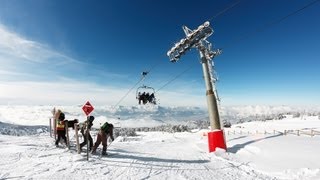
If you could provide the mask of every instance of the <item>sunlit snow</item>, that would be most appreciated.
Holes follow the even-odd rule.
[[[107,149],[109,156],[101,156],[101,145],[98,149],[98,155],[89,155],[89,162],[85,152],[77,153],[75,147],[74,130],[70,129],[71,149],[54,147],[54,138],[50,136],[48,129],[52,106],[9,106],[0,106],[0,179],[160,179],[222,179],[226,180],[243,179],[320,179],[320,157],[319,153],[320,145],[320,121],[316,110],[303,111],[299,109],[286,107],[279,108],[257,107],[238,107],[222,108],[221,112],[223,119],[233,122],[231,128],[224,128],[228,151],[220,149],[213,153],[208,153],[208,140],[206,135],[208,128],[197,128],[193,123],[197,121],[203,121],[207,119],[207,110],[194,107],[127,106],[114,107],[106,106],[96,107],[92,114],[96,117],[93,127],[98,128],[105,121],[115,124],[117,128],[144,127],[153,127],[163,125],[185,125],[190,126],[190,131],[184,132],[163,132],[159,131],[147,132],[136,131],[137,136],[118,136]],[[56,106],[66,114],[66,119],[78,119],[82,122],[86,118],[80,106]],[[277,117],[282,113],[283,117],[278,119],[255,121],[253,117],[261,118],[270,116]],[[97,131],[93,130],[92,134],[95,141]],[[240,123],[247,120],[252,121]]]

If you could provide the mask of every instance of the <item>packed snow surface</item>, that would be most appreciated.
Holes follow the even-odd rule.
[[[195,129],[190,132],[137,132],[137,136],[119,136],[108,146],[108,156],[101,156],[101,145],[95,155],[89,154],[88,161],[85,149],[78,155],[75,146],[74,130],[70,129],[71,146],[69,150],[66,146],[54,147],[54,138],[49,136],[49,121],[53,107],[47,106],[0,106],[0,179],[160,179],[221,179],[225,180],[246,179],[320,179],[320,157],[319,153],[320,145],[320,121],[318,116],[307,115],[296,117],[288,115],[279,120],[255,121],[233,124],[231,128],[224,129],[227,146],[227,151],[218,148],[214,153],[208,153],[208,138],[206,134],[209,129]],[[118,128],[123,127],[140,127],[167,124],[171,123],[180,124],[205,117],[205,110],[188,107],[152,107],[148,108],[138,106],[110,108],[104,107],[96,108],[93,114],[96,118],[94,122],[95,127],[106,121],[117,124]],[[64,111],[68,120],[76,118],[83,122],[85,118],[80,106],[57,107]],[[92,131],[93,137],[95,141],[97,131]],[[83,138],[79,138],[81,143]]]

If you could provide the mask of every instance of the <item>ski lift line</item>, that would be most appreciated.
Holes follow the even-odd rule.
[[[156,63],[156,64],[152,66],[149,70],[143,71],[142,76],[145,76],[149,74],[151,70],[152,70],[159,64],[161,63]]]
[[[210,22],[213,19],[218,17],[219,16],[223,14],[240,3],[241,1],[242,0],[238,0],[238,1],[232,4],[226,8],[219,12],[214,16],[209,19]],[[169,84],[178,78],[183,74],[191,69],[193,67],[189,67],[189,68],[185,70],[181,73],[176,76],[172,79],[170,80],[165,84],[157,90],[154,92],[156,93]],[[131,92],[133,88],[143,80],[144,80],[145,76],[143,76],[143,78],[130,89],[120,100],[115,106],[116,106]],[[159,62],[155,64],[147,71],[146,72],[147,74],[152,70],[158,66],[162,61],[159,61]]]
[[[278,19],[265,24],[265,25],[260,28],[257,28],[253,31],[243,35],[242,37],[237,38],[232,42],[223,47],[222,49],[228,48],[238,42],[246,39],[251,37],[252,36],[257,33],[262,32],[271,27],[279,23],[280,23],[290,17],[298,13],[315,4],[320,1],[320,0],[315,0],[296,10]]]
[[[219,12],[215,15],[208,19],[209,22],[221,15],[225,13],[236,6],[237,5],[243,0],[239,0],[237,1],[226,7],[226,8]]]
[[[177,79],[182,75],[194,67],[194,65],[192,65],[177,75],[172,79],[167,82],[167,83],[162,86],[157,90],[154,92],[156,93],[166,86],[171,83],[175,80]],[[220,101],[220,99],[221,98],[217,97],[218,101]],[[215,91],[217,91],[216,88]],[[217,93],[216,94],[218,97]]]
[[[182,72],[180,73],[172,79],[167,82],[167,83],[162,86],[157,90],[155,91],[156,93],[169,84],[180,77],[182,75],[188,71],[193,68],[193,65],[191,66]]]
[[[320,1],[320,0],[316,0],[314,1],[313,1],[299,9],[279,19],[267,24],[262,28],[259,28],[254,31],[250,34],[250,33],[245,36],[249,37],[252,33],[253,34],[264,31],[265,30],[268,28],[281,22],[305,9],[313,5],[319,1]],[[229,6],[218,13],[214,16],[209,19],[209,21],[214,20],[212,19],[216,18],[221,15],[233,8],[241,2],[243,0],[239,0],[233,3]],[[189,68],[185,70],[181,73],[176,76],[161,87],[157,90],[154,92],[157,92],[178,78],[183,74],[191,69],[193,67],[189,67]],[[143,77],[126,93],[124,97],[122,97],[118,103],[115,106],[119,104],[132,90],[138,84],[143,80],[144,80],[145,77]],[[156,67],[160,62],[151,67],[149,71],[145,71],[148,73]],[[237,40],[237,41],[242,40],[247,38],[245,37],[244,37]],[[226,48],[225,46],[224,48]]]
[[[162,62],[162,60],[160,61],[159,62],[154,64],[149,70],[148,72],[147,70],[148,73],[156,67]]]
[[[143,81],[150,72],[152,70],[159,65],[161,61],[159,61],[159,62],[153,65],[149,70],[145,71],[142,72],[142,76],[140,80],[132,87],[131,87],[127,93],[114,105],[114,107],[118,106],[128,95],[140,82],[144,82]]]
[[[242,1],[240,0],[238,0],[238,1],[232,4],[226,8],[219,12],[214,16],[209,19],[209,21],[210,21],[215,18],[216,18],[221,15],[228,11],[230,9],[234,7]],[[154,92],[156,93],[169,84],[178,78],[183,74],[191,69],[193,67],[190,67],[184,71],[176,76],[161,87],[157,90]],[[134,87],[142,81],[144,80],[145,76],[144,76],[123,96],[115,106],[119,105],[122,100],[131,92]],[[155,64],[147,71],[145,71],[147,74],[152,70],[158,66],[162,61],[159,61],[159,62]]]
[[[151,67],[149,70],[143,71],[147,73],[146,75],[150,73],[151,71],[157,67],[158,67],[161,62],[165,62],[164,61],[159,59],[157,60],[158,62],[153,65]],[[160,61],[158,61],[158,60],[159,60]]]
[[[144,75],[135,85],[134,83],[134,86],[130,89],[129,90],[116,104],[116,105],[113,106],[115,107],[121,103],[119,102],[122,102],[123,101],[125,97],[127,97],[130,92],[142,81],[146,78],[145,77]]]

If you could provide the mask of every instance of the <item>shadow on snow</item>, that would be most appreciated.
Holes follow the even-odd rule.
[[[232,153],[236,153],[241,149],[250,144],[255,143],[259,141],[265,140],[271,138],[273,138],[284,135],[282,134],[279,134],[275,135],[262,138],[249,141],[242,144],[237,144],[227,149],[228,152]]]

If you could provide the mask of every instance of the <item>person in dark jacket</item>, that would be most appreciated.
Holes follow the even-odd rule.
[[[86,121],[83,124],[81,128],[81,131],[80,131],[83,136],[84,140],[80,145],[80,150],[82,150],[82,148],[86,145],[89,139],[89,148],[90,152],[93,146],[93,141],[92,137],[90,133],[91,128],[93,124],[94,118],[95,120],[94,116],[88,116]],[[88,140],[87,139],[87,132],[88,134]]]
[[[58,119],[57,119],[56,123],[56,127],[57,135],[58,136],[56,141],[55,144],[58,148],[58,144],[62,138],[67,146],[67,140],[66,135],[65,124],[64,119],[65,121],[65,114],[62,112],[60,111],[56,112],[60,114],[57,114]]]
[[[114,127],[113,124],[108,124],[110,123],[106,122],[101,127],[99,132],[97,136],[97,139],[92,149],[92,154],[95,154],[96,152],[97,147],[102,143],[103,147],[102,151],[102,155],[107,155],[107,140],[109,136],[111,140],[114,141],[113,130]]]

